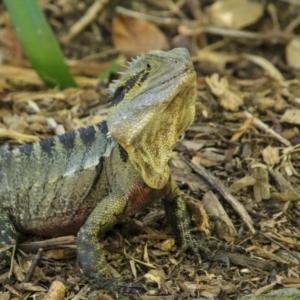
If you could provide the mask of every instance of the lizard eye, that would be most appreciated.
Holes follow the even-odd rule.
[[[152,66],[149,62],[147,63],[146,64],[146,69],[147,71],[151,71],[152,70]]]

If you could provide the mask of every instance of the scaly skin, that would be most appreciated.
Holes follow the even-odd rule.
[[[195,111],[196,89],[196,75],[187,50],[179,48],[168,52],[155,51],[134,60],[118,82],[111,87],[112,103],[106,122],[47,140],[0,153],[0,269],[9,263],[11,256],[11,246],[15,246],[16,230],[47,236],[54,236],[77,233],[78,259],[84,274],[92,285],[98,288],[118,290],[126,289],[134,293],[143,288],[139,283],[129,284],[111,278],[103,250],[99,244],[99,237],[116,223],[157,200],[162,200],[169,220],[181,243],[181,251],[191,248],[200,261],[200,251],[210,258],[220,260],[228,264],[228,259],[221,257],[214,257],[209,247],[216,249],[217,243],[190,234],[191,222],[186,206],[184,198],[176,184],[170,177],[168,163],[174,143],[193,121]]]

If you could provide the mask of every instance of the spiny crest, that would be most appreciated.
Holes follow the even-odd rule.
[[[119,84],[123,76],[126,75],[127,71],[129,70],[138,62],[146,56],[144,55],[140,56],[135,57],[137,58],[130,58],[132,59],[127,61],[127,65],[121,65],[127,70],[124,72],[118,72],[118,73],[121,77],[120,79],[116,80],[112,80],[112,82],[109,86],[107,90],[110,96],[114,96],[113,95]]]

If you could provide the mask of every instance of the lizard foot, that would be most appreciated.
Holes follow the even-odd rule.
[[[138,282],[128,283],[124,282],[120,282],[118,285],[118,288],[120,292],[124,292],[128,293],[137,294],[146,292],[146,290],[142,283]]]
[[[212,251],[215,250],[222,249],[231,252],[244,252],[244,249],[242,247],[234,245],[230,245],[209,239],[208,238],[198,237],[191,234],[187,234],[184,238],[179,249],[176,254],[177,256],[189,249],[196,255],[199,265],[200,265],[202,261],[200,253],[202,253],[207,259],[224,263],[229,269],[230,265],[230,261],[227,256],[217,255]]]
[[[142,283],[138,282],[130,282],[132,283],[122,282],[121,280],[104,276],[97,276],[97,278],[91,279],[89,282],[92,287],[96,289],[104,289],[108,291],[123,293],[139,294],[140,293],[146,292],[146,290]]]

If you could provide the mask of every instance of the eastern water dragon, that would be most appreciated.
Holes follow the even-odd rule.
[[[1,151],[0,160],[0,270],[10,263],[12,251],[11,246],[16,244],[17,231],[46,236],[77,234],[78,260],[84,275],[94,287],[119,290],[125,287],[130,287],[130,291],[135,292],[140,288],[139,284],[127,284],[110,276],[104,252],[99,243],[99,237],[116,223],[129,216],[155,201],[162,200],[169,221],[181,244],[180,252],[190,248],[200,261],[200,251],[212,258],[216,243],[207,239],[199,239],[190,233],[191,221],[184,199],[176,183],[171,179],[168,163],[174,144],[180,135],[187,129],[194,119],[196,95],[196,74],[188,52],[185,48],[178,48],[167,52],[159,51],[151,52],[130,62],[128,68],[119,81],[115,82],[109,90],[112,96],[112,102],[105,122],[38,142],[21,146],[10,151]],[[227,262],[226,258],[220,257],[216,259]]]

